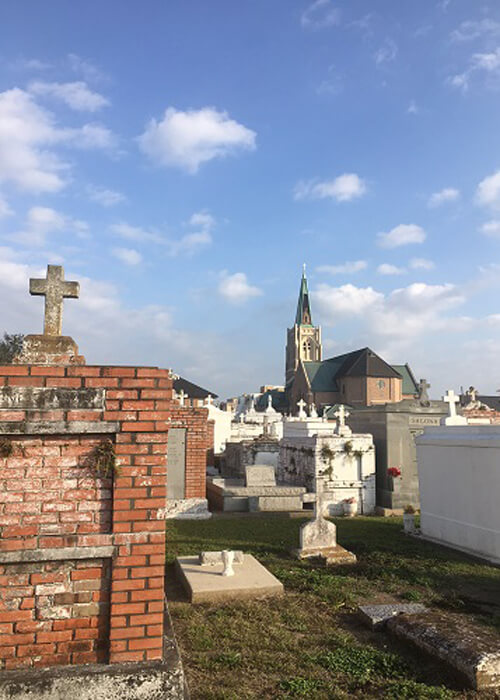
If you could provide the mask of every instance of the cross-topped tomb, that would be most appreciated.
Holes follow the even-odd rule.
[[[466,425],[468,420],[464,417],[457,414],[456,407],[460,400],[459,396],[455,394],[454,390],[448,390],[443,398],[444,402],[448,403],[449,407],[449,416],[444,419],[444,424],[452,426],[455,425]]]
[[[64,298],[78,298],[80,289],[78,282],[64,280],[64,271],[62,266],[47,265],[47,277],[44,279],[30,279],[30,286],[29,290],[31,295],[45,296],[44,335],[49,336],[58,336],[62,335],[62,324],[63,302]]]

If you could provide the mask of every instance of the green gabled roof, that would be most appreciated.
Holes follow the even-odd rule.
[[[354,376],[383,377],[403,378],[403,394],[412,394],[418,391],[415,380],[408,365],[391,366],[370,349],[366,347],[352,352],[337,356],[321,362],[304,362],[303,365],[313,392],[324,392],[339,391],[337,379],[341,377]]]
[[[304,268],[301,280],[295,323],[297,325],[312,325],[312,317],[310,305],[307,281]]]
[[[406,365],[392,365],[393,369],[397,371],[401,375],[403,379],[402,389],[402,393],[406,395],[418,394],[419,390],[417,383],[409,365],[405,364]]]

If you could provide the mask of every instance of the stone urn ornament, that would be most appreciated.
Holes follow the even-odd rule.
[[[233,564],[235,555],[234,551],[228,550],[223,550],[222,553],[223,570],[221,576],[234,576],[235,574],[233,567]]]
[[[354,517],[357,513],[357,502],[356,498],[352,497],[343,500],[342,504],[344,516],[349,517]]]
[[[415,523],[415,516],[416,512],[414,507],[411,505],[407,505],[404,509],[403,516],[403,520],[404,532],[407,534],[413,534],[416,532]]]

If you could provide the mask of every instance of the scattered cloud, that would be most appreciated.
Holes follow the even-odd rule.
[[[451,0],[439,0],[438,5],[437,3],[438,9],[439,9],[444,12],[446,12],[451,2]]]
[[[89,89],[86,83],[81,81],[65,83],[34,81],[28,87],[28,91],[35,95],[52,97],[62,101],[73,110],[95,112],[110,104],[109,100],[102,95]]]
[[[500,238],[500,220],[491,220],[483,224],[481,228],[481,232],[486,235],[495,238]]]
[[[13,214],[13,212],[8,203],[6,199],[4,199],[0,194],[0,219],[4,218]]]
[[[487,81],[487,86],[497,86],[500,79],[500,47],[494,51],[489,53],[475,53],[471,58],[467,70],[460,74],[449,77],[448,81],[452,86],[462,90],[465,94],[470,86],[471,79],[476,75],[486,77]]]
[[[386,263],[378,265],[377,272],[382,275],[399,275],[406,274],[406,268],[398,267],[394,265]]]
[[[463,21],[451,34],[451,40],[458,42],[463,42],[472,41],[484,37],[495,37],[500,36],[500,23],[490,18],[484,18],[480,20],[471,20]]]
[[[6,238],[27,247],[42,247],[47,243],[47,239],[50,234],[61,232],[73,233],[81,237],[87,237],[89,228],[87,223],[82,221],[65,215],[49,207],[35,206],[28,211],[24,225],[21,231],[6,235]]]
[[[117,248],[113,248],[111,252],[112,252],[113,256],[115,257],[123,263],[130,266],[134,266],[138,265],[142,262],[143,258],[141,254],[137,250],[128,248],[123,248],[119,247]]]
[[[117,191],[101,187],[91,186],[87,186],[86,191],[87,195],[90,200],[99,204],[105,207],[111,207],[126,201],[126,196]]]
[[[446,203],[457,201],[460,197],[460,190],[453,188],[444,188],[442,190],[432,194],[428,202],[428,206],[431,208],[436,208]]]
[[[12,63],[11,67],[18,70],[29,71],[44,71],[49,69],[53,66],[49,63],[35,58],[29,59],[23,58],[19,58]]]
[[[375,62],[378,67],[386,63],[390,63],[396,59],[398,52],[398,48],[395,42],[391,39],[387,38],[382,46],[375,52],[374,57]]]
[[[342,274],[353,274],[363,270],[367,268],[368,266],[367,262],[363,260],[359,260],[357,261],[349,261],[342,264],[333,266],[329,265],[320,266],[316,268],[317,272],[329,274],[333,275]]]
[[[336,72],[336,67],[332,65],[328,69],[328,76],[315,88],[318,95],[330,95],[334,96],[340,94],[343,89],[343,81],[341,76]]]
[[[82,75],[87,82],[101,82],[108,79],[108,77],[103,71],[90,61],[74,53],[69,53],[67,58],[70,69],[78,75]]]
[[[413,99],[412,99],[407,109],[407,113],[410,114],[415,115],[419,114],[419,109],[415,100]]]
[[[156,231],[145,229],[141,227],[133,226],[127,223],[123,222],[121,223],[111,225],[111,231],[115,234],[127,240],[139,242],[149,242],[161,244],[166,244],[166,238]]]
[[[205,107],[199,110],[181,111],[169,106],[160,122],[153,118],[147,126],[145,131],[138,139],[140,150],[154,162],[163,167],[177,167],[193,175],[204,162],[234,154],[241,151],[253,151],[256,147],[256,133],[236,121],[229,118],[227,112],[220,112],[212,107]]]
[[[166,254],[174,257],[179,255],[192,256],[213,243],[212,231],[216,223],[215,218],[205,210],[193,214],[186,225],[194,230],[176,239],[164,235],[153,229],[146,229],[130,225],[123,222],[111,226],[111,231],[124,239],[137,242],[158,244],[164,247]]]
[[[302,14],[300,20],[302,27],[314,30],[322,29],[334,26],[340,24],[341,14],[340,10],[332,5],[331,0],[316,0],[306,8]]]
[[[36,103],[31,94],[17,87],[0,93],[0,182],[10,182],[22,190],[34,193],[47,193],[60,191],[67,183],[67,173],[70,167],[55,151],[55,147],[63,145],[67,147],[82,149],[113,149],[116,144],[116,139],[110,130],[98,124],[86,124],[77,128],[65,128],[58,125],[53,114]]]
[[[229,303],[238,305],[247,302],[252,298],[263,295],[262,290],[255,286],[250,285],[244,272],[239,272],[230,275],[225,271],[221,273],[221,278],[218,287],[219,294]]]
[[[394,248],[405,245],[412,244],[418,244],[423,243],[426,238],[426,233],[420,226],[413,224],[400,224],[392,229],[388,232],[383,232],[378,234],[379,245],[384,248]]]
[[[364,325],[363,336],[369,335],[373,340],[394,339],[411,346],[415,338],[427,332],[434,331],[457,325],[456,319],[445,317],[446,312],[464,302],[465,298],[453,284],[431,285],[415,283],[405,287],[396,289],[386,295],[370,287],[362,288],[348,284],[337,288],[321,283],[312,293],[314,305],[325,325],[335,325],[344,317],[351,318],[355,316],[360,317]]]
[[[434,262],[428,259],[424,258],[412,258],[409,263],[409,268],[416,270],[432,270],[435,266]]]
[[[339,316],[361,315],[366,313],[372,308],[383,300],[383,294],[376,291],[371,287],[362,288],[349,284],[343,285],[339,287],[333,287],[327,284],[319,284],[314,293],[314,306],[318,308],[320,314],[326,323],[336,324]]]
[[[476,191],[476,200],[479,205],[491,208],[491,209],[500,211],[500,169],[498,171],[482,180],[479,184]]]
[[[306,181],[300,181],[296,186],[294,190],[294,199],[298,201],[308,199],[322,199],[329,198],[334,199],[339,202],[345,202],[360,198],[366,193],[367,189],[366,182],[356,174],[352,173],[348,173],[340,176],[332,180],[319,182],[314,180]]]

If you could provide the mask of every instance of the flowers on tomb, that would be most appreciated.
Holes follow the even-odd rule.
[[[387,474],[392,477],[395,478],[400,477],[402,472],[400,468],[398,467],[391,467],[387,469]]]

